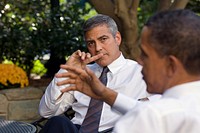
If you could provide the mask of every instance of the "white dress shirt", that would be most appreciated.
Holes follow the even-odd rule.
[[[66,111],[71,106],[75,112],[75,116],[72,120],[73,123],[81,125],[85,117],[88,107],[91,98],[81,93],[76,91],[72,92],[65,92],[59,100],[58,98],[61,94],[60,90],[64,88],[69,85],[61,86],[57,86],[56,83],[63,80],[62,78],[54,78],[47,88],[45,93],[42,98],[40,102],[39,111],[40,115],[44,117],[50,117],[61,114]],[[142,67],[136,62],[132,60],[126,59],[121,53],[120,57],[110,64],[108,67],[110,71],[107,74],[108,81],[107,83],[107,87],[123,94],[127,96],[131,99],[137,99],[146,97],[149,95],[146,91],[146,85],[142,77],[141,71]],[[102,113],[100,121],[99,132],[109,128],[113,127],[116,122],[122,114],[116,111],[112,110],[108,104],[104,103],[103,106]],[[93,70],[97,77],[99,77],[102,71],[102,67],[95,63],[96,64],[88,65],[92,71]],[[60,69],[59,73],[67,70]],[[128,106],[133,106],[129,105],[125,102],[124,104]]]
[[[122,117],[119,120],[116,124],[113,132],[116,133],[200,133],[200,81],[195,81],[197,82],[192,82],[178,85],[165,91],[161,99],[157,101],[147,102],[139,105],[132,109]],[[113,107],[119,107],[124,108],[123,104],[119,105],[114,105],[119,103],[115,102]]]

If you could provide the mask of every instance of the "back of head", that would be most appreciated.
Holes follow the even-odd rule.
[[[191,11],[182,9],[182,10],[163,11],[156,14],[149,19],[145,25],[150,31],[150,36],[148,40],[150,45],[155,48],[155,49],[160,56],[173,55],[181,61],[185,69],[188,73],[196,75],[196,74],[200,74],[200,36],[199,38],[200,32],[200,17]]]
[[[118,30],[117,24],[115,22],[112,18],[106,15],[100,14],[97,15],[90,18],[84,23],[83,28],[84,34],[84,36],[86,32],[94,28],[95,27],[103,25],[106,25],[110,30],[110,31],[115,38],[115,36]]]

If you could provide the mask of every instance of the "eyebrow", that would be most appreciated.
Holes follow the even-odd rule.
[[[103,35],[97,38],[98,40],[104,37],[108,37],[106,38],[110,37],[106,35]]]
[[[98,40],[104,37],[110,37],[106,35],[101,35],[103,36],[97,37]],[[93,39],[85,39],[86,42],[95,40]]]

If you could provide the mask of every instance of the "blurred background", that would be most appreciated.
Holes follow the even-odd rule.
[[[25,71],[29,80],[47,78],[47,79],[52,78],[59,69],[60,64],[64,64],[69,56],[78,49],[85,51],[87,51],[82,35],[82,25],[85,20],[98,13],[109,15],[116,21],[123,38],[121,49],[126,57],[132,59],[136,59],[140,52],[138,48],[140,37],[140,32],[143,25],[150,15],[156,12],[164,10],[182,9],[183,8],[194,10],[198,14],[200,14],[200,0],[0,0],[0,64],[14,64]]]
[[[19,121],[32,122],[40,118],[38,111],[38,106],[45,89],[50,82],[54,75],[59,69],[60,64],[64,64],[70,55],[75,51],[79,49],[83,51],[87,51],[82,32],[82,26],[85,20],[99,13],[108,15],[116,21],[122,36],[122,42],[120,48],[126,58],[136,60],[140,53],[138,46],[140,42],[140,33],[143,26],[147,19],[153,14],[162,10],[189,9],[200,15],[200,0],[1,0],[0,3],[0,118]]]

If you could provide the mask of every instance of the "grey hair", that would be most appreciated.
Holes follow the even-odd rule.
[[[97,15],[90,18],[85,22],[83,26],[84,35],[85,37],[85,33],[90,30],[94,28],[95,27],[102,25],[106,25],[110,30],[110,31],[114,38],[117,32],[118,32],[118,28],[116,22],[110,17],[106,15],[101,14],[97,14]]]

